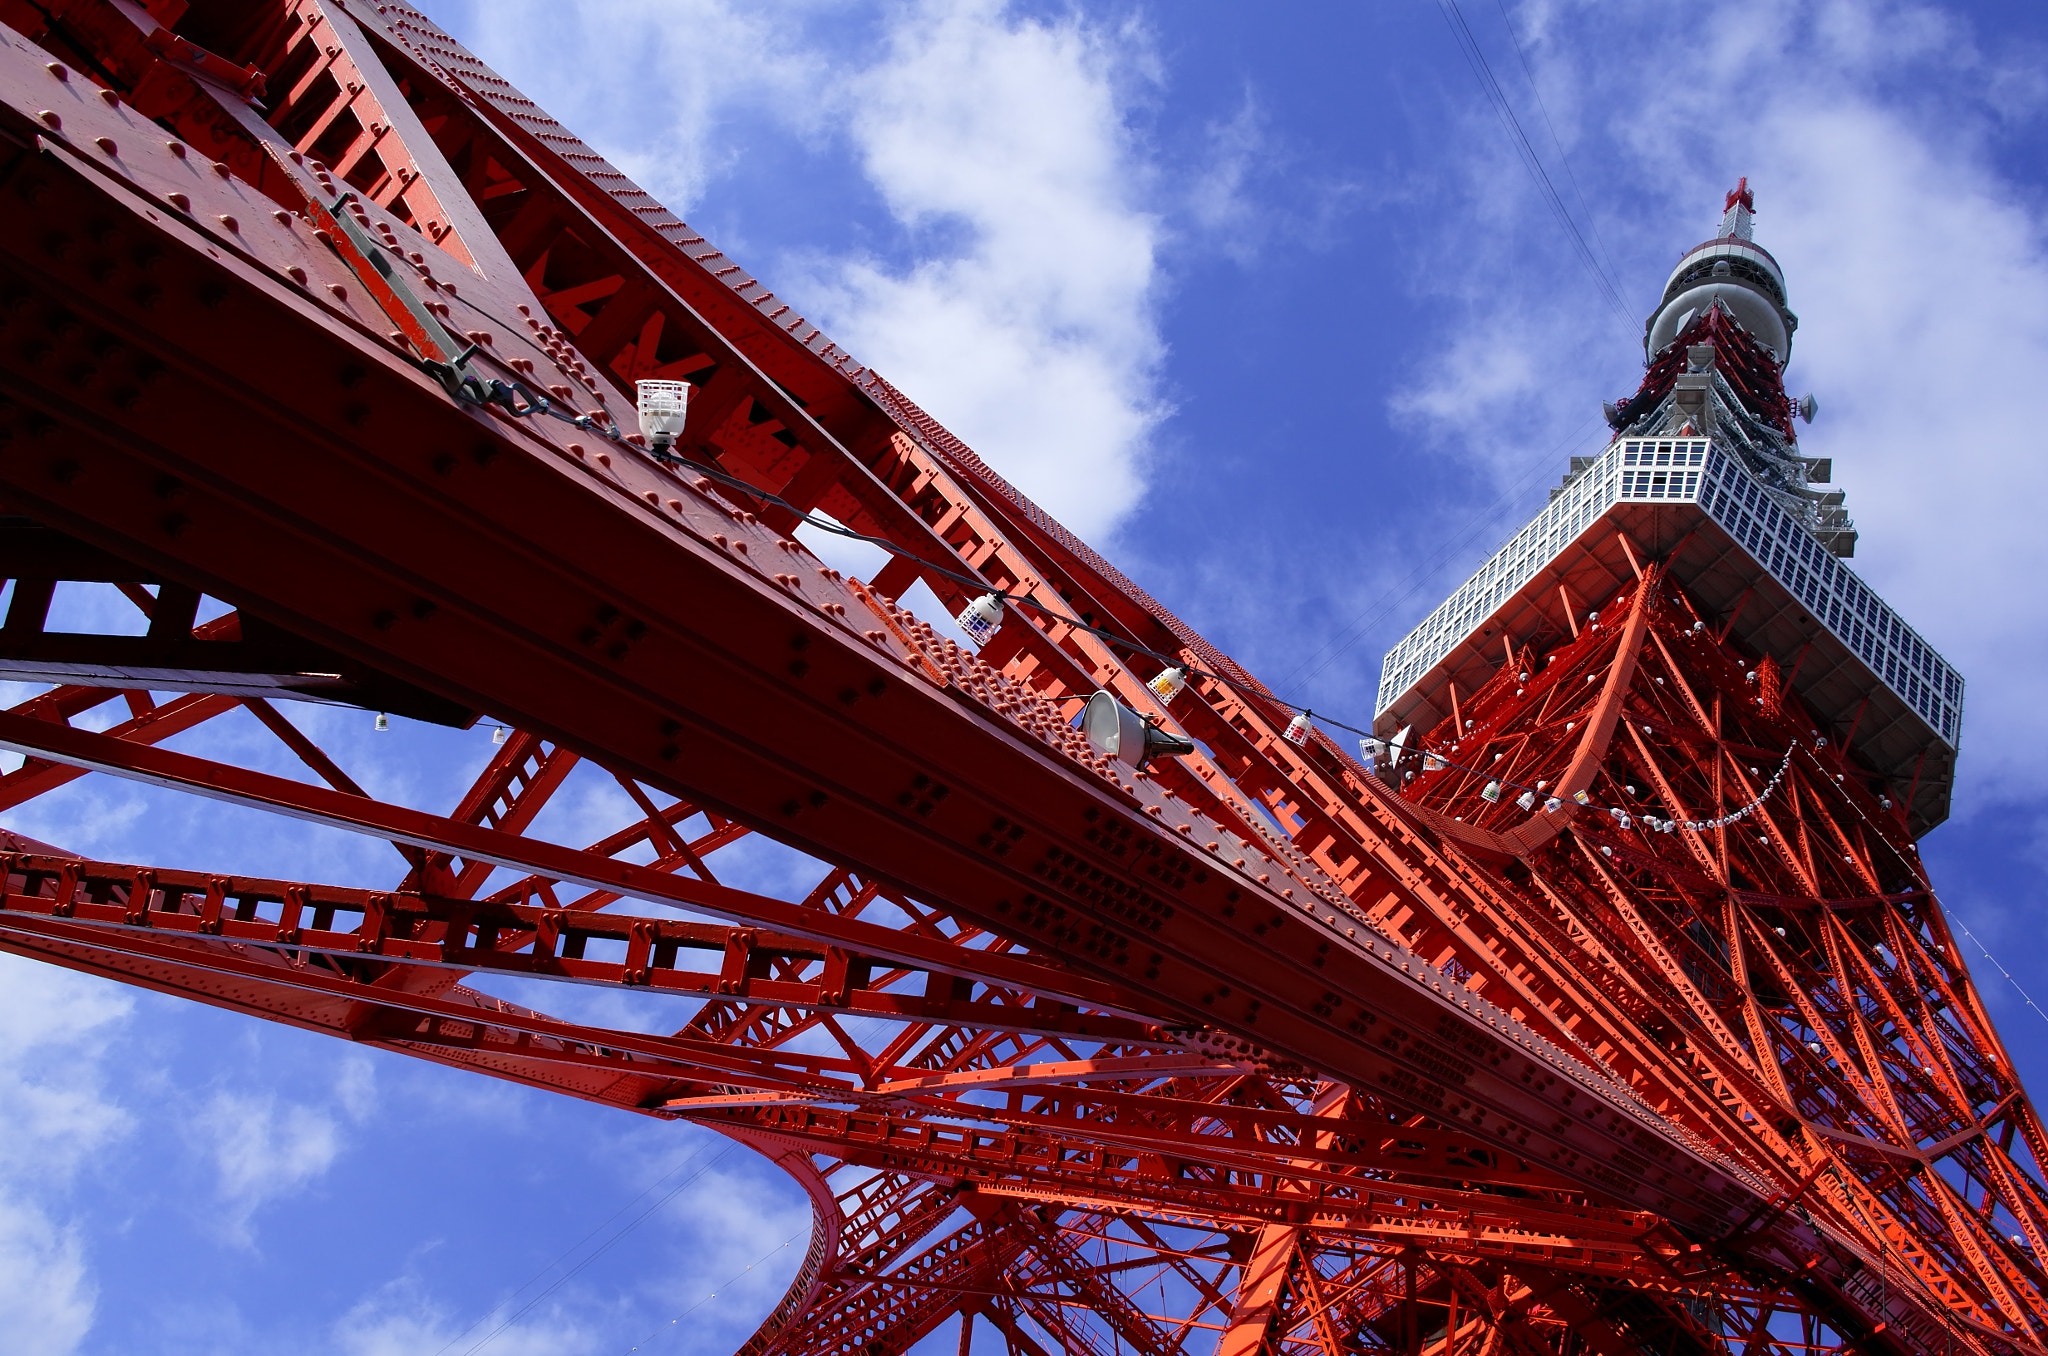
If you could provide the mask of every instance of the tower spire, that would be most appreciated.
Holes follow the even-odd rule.
[[[1739,181],[1737,187],[1728,193],[1724,206],[1724,216],[1719,233],[1721,237],[1738,239],[1746,241],[1753,240],[1754,198],[1744,175]]]

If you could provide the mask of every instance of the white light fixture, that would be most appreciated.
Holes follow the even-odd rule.
[[[1170,704],[1187,685],[1187,673],[1182,667],[1170,666],[1157,675],[1148,683],[1148,687],[1162,703]]]
[[[1002,624],[1004,613],[1002,601],[993,593],[986,593],[967,605],[955,618],[955,622],[977,647],[985,645],[995,634]]]
[[[1490,803],[1499,801],[1501,793],[1501,787],[1499,782],[1491,780],[1481,792],[1482,798]]]
[[[666,460],[669,449],[684,427],[690,383],[670,380],[642,380],[637,382],[639,422],[642,434],[647,437],[652,451],[657,458]]]
[[[387,731],[390,729],[388,715],[380,712],[376,715],[374,725],[375,730],[381,732]]]
[[[1105,757],[1117,759],[1142,772],[1155,757],[1188,755],[1194,752],[1193,742],[1169,734],[1149,722],[1106,691],[1097,691],[1088,701],[1081,718],[1082,732],[1096,752]]]
[[[492,739],[493,745],[502,745],[506,742],[507,736],[507,731],[503,725],[499,725],[494,728]]]
[[[1291,743],[1297,746],[1306,746],[1313,729],[1310,712],[1304,711],[1292,719],[1284,732],[1284,737]]]

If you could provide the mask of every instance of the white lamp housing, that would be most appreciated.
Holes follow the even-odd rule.
[[[1186,755],[1194,752],[1193,742],[1170,735],[1150,723],[1107,691],[1097,691],[1088,701],[1081,718],[1081,728],[1090,745],[1102,756],[1116,759],[1142,771],[1153,757]]]
[[[684,428],[690,385],[685,382],[670,380],[642,380],[637,383],[640,430],[656,452],[665,452]]]
[[[1171,703],[1185,687],[1187,682],[1187,674],[1183,668],[1176,666],[1167,668],[1153,678],[1147,686],[1163,703]]]
[[[1001,626],[1004,615],[1003,603],[994,593],[988,593],[968,604],[955,618],[956,623],[977,646],[985,645]]]

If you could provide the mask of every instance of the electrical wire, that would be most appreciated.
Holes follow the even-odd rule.
[[[1979,950],[1986,960],[2000,972],[2020,995],[2028,1007],[2033,1009],[2043,1018],[2044,1022],[2048,1022],[2048,1011],[2041,1008],[2010,971],[1990,953],[1987,947],[1969,928],[1960,916],[1952,908],[1947,911],[1947,916]]]
[[[1166,655],[1117,634],[1041,604],[1031,598],[989,588],[985,580],[943,568],[886,539],[865,534],[826,518],[815,517],[780,498],[719,470],[675,456],[673,461],[794,514],[799,520],[827,532],[872,544],[967,586],[988,589],[988,595],[1053,618],[1073,628],[1091,633],[1113,646],[1144,655],[1181,670],[1184,674],[1222,683],[1249,696],[1267,700],[1310,719],[1369,740],[1378,740],[1371,728],[1361,728],[1325,715],[1317,717],[1311,708],[1276,696],[1265,689],[1197,668],[1175,656]],[[1484,770],[1458,763],[1438,753],[1428,755],[1447,769],[1484,777]],[[1792,745],[1769,785],[1775,786],[1798,745]],[[1537,788],[1511,781],[1494,779],[1503,787],[1535,793]],[[1729,817],[1740,817],[1755,807],[1753,803]]]
[[[1505,7],[1505,0],[1495,0],[1496,7],[1525,74],[1532,97],[1543,120],[1578,205],[1597,248],[1611,275],[1619,271],[1598,230],[1597,221],[1584,196],[1542,97],[1529,59]]]
[[[1550,209],[1570,237],[1573,247],[1609,306],[1625,328],[1632,330],[1634,322],[1614,280],[1608,275],[1573,218],[1498,81],[1484,53],[1455,0],[1438,0],[1438,7],[1491,107],[1510,139],[1510,143]]]
[[[664,1334],[665,1329],[673,1328],[690,1315],[766,1261],[778,1251],[788,1248],[805,1232],[802,1228],[780,1244],[770,1249],[717,1287],[697,1302],[673,1318],[663,1327],[655,1330],[629,1348],[624,1356],[630,1356]]]
[[[573,1278],[649,1217],[729,1155],[738,1145],[729,1142],[717,1155],[663,1195],[535,1296],[506,1318],[495,1328],[464,1351],[463,1356],[472,1356],[487,1346],[512,1325],[569,1280]]]
[[[1570,433],[1500,498],[1472,519],[1469,530],[1362,611],[1347,629],[1299,664],[1282,681],[1287,684],[1311,681],[1381,621],[1386,614],[1410,597],[1442,568],[1452,557],[1467,549],[1496,519],[1496,515],[1519,499],[1537,479],[1544,475],[1556,454],[1575,443],[1595,420],[1589,417]]]
[[[550,1261],[536,1271],[511,1292],[514,1298],[548,1273],[646,1197],[660,1188],[663,1183],[695,1162],[703,1154],[700,1148],[662,1175]],[[434,1352],[434,1356],[442,1356],[478,1327],[488,1322],[509,1300],[504,1301],[452,1337]]]
[[[1370,728],[1362,728],[1326,715],[1317,716],[1309,706],[1292,702],[1261,687],[1196,667],[1177,656],[1164,654],[1114,632],[1043,604],[1030,597],[992,588],[985,579],[943,567],[889,540],[854,530],[829,518],[815,516],[775,495],[721,470],[671,453],[661,458],[667,464],[689,468],[711,480],[788,511],[800,521],[828,533],[871,544],[964,586],[985,590],[990,597],[1052,618],[1071,628],[1092,634],[1114,647],[1150,657],[1167,666],[1178,668],[1186,675],[1220,683],[1253,698],[1267,701],[1314,721],[1373,741],[1378,738]],[[1484,770],[1460,764],[1438,753],[1429,755],[1445,768],[1485,776]],[[1510,781],[1499,781],[1502,787],[1533,792],[1538,789]],[[614,430],[610,434],[615,440],[624,441]],[[578,426],[589,426],[586,418]]]
[[[1309,706],[1292,702],[1258,686],[1195,667],[1179,656],[1163,654],[1126,637],[1023,595],[995,589],[985,579],[941,566],[888,539],[863,533],[829,518],[816,515],[721,469],[656,449],[648,454],[663,465],[687,468],[758,501],[780,507],[802,522],[828,533],[873,545],[966,587],[983,590],[997,600],[1052,618],[1071,628],[1094,635],[1115,648],[1144,655],[1190,676],[1220,683],[1257,700],[1270,702],[1309,720],[1349,732],[1365,740],[1378,741],[1374,732],[1325,715],[1318,718]],[[438,377],[457,402],[497,406],[516,417],[548,414],[621,443],[627,442],[613,421],[601,423],[587,415],[566,415],[520,384],[464,376],[453,382],[447,376],[477,352],[474,345],[452,364],[414,360]],[[1442,767],[1484,777],[1486,773],[1435,753],[1428,755]],[[1511,781],[1498,781],[1498,786],[1536,793],[1538,788]],[[1626,820],[1632,818],[1622,807],[1604,807]]]

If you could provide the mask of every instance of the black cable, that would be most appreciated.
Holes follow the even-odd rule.
[[[1621,322],[1632,329],[1633,321],[1614,281],[1608,276],[1572,217],[1494,75],[1483,52],[1455,0],[1438,0],[1439,9],[1482,89],[1510,138],[1511,143],[1551,210],[1569,234],[1577,254]]]
[[[670,456],[672,463],[686,466],[792,513],[801,521],[837,535],[870,543],[962,584],[984,589],[990,596],[1028,608],[1096,636],[1119,648],[1151,657],[1190,676],[1213,680],[1256,698],[1260,698],[1365,739],[1379,739],[1373,732],[1327,716],[1315,717],[1310,708],[1281,698],[1266,690],[1194,666],[1175,656],[1168,656],[1105,629],[1062,614],[1026,596],[997,591],[980,578],[962,574],[940,567],[885,539],[864,534],[828,519],[816,518],[781,499],[724,472],[684,458]],[[1450,769],[1487,777],[1483,770],[1457,763],[1439,754],[1429,754]],[[1536,793],[1538,788],[1490,777],[1504,787]],[[1787,750],[1779,776],[1793,751]]]
[[[463,1356],[473,1356],[566,1282],[573,1278],[641,1223],[728,1156],[738,1146],[730,1143],[714,1157],[644,1210],[631,1221],[522,1306],[464,1352]]]
[[[668,1179],[692,1165],[703,1153],[701,1147],[663,1174],[639,1194],[618,1209],[530,1277],[512,1292],[513,1298],[557,1267],[578,1249],[585,1245],[618,1218],[661,1187]],[[467,1337],[480,1326],[488,1322],[513,1300],[508,1298],[445,1342],[432,1356],[440,1356]]]
[[[982,590],[989,596],[1051,618],[1129,652],[1148,656],[1188,676],[1207,679],[1366,739],[1378,740],[1374,732],[1325,716],[1317,718],[1306,705],[1291,702],[1266,689],[1196,667],[1180,657],[1164,654],[1123,636],[1047,606],[1027,596],[997,590],[983,578],[947,569],[887,539],[860,532],[828,518],[819,518],[779,497],[717,468],[657,449],[649,454],[661,465],[688,468],[759,501],[781,507],[803,523],[835,535],[871,544],[966,587]],[[426,359],[412,358],[413,363],[438,378],[455,401],[486,406],[496,405],[517,418],[549,413],[584,430],[594,430],[619,443],[626,441],[614,422],[609,428],[585,415],[567,415],[520,383],[450,376],[480,350],[474,343],[451,364]],[[1446,768],[1481,776],[1488,774],[1432,753]],[[1500,785],[1534,793],[1539,789],[1503,780]],[[523,407],[512,404],[515,394],[527,402]]]
[[[1301,663],[1282,680],[1289,683],[1312,680],[1354,644],[1392,608],[1407,599],[1455,555],[1468,547],[1493,521],[1493,515],[1517,501],[1535,479],[1545,473],[1545,463],[1577,441],[1593,420],[1589,418],[1573,430],[1517,483],[1474,520],[1471,529],[1427,563],[1417,568],[1400,584],[1362,611],[1347,629]]]
[[[1587,202],[1540,93],[1532,67],[1505,7],[1505,0],[1495,0],[1495,4],[1524,72],[1534,100],[1558,155],[1581,211],[1587,217],[1587,225],[1611,275],[1619,271],[1598,230],[1597,221]]]

